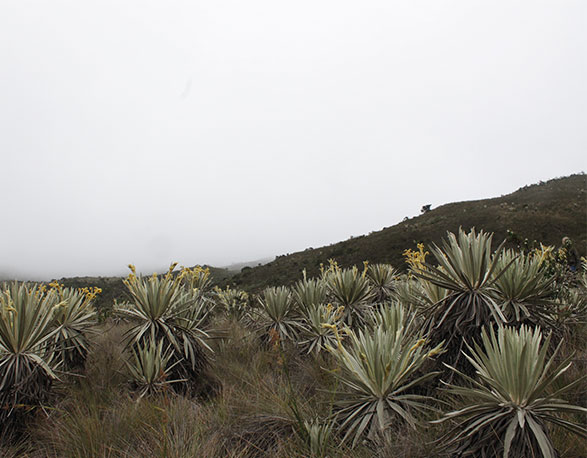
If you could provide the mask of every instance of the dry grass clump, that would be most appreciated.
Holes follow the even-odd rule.
[[[124,362],[128,355],[124,346],[124,335],[128,325],[107,322],[93,338],[86,366],[86,376],[68,379],[56,387],[56,405],[48,411],[48,416],[39,418],[29,426],[27,440],[9,445],[8,437],[0,450],[1,456],[38,457],[179,457],[280,457],[309,456],[296,428],[296,419],[291,410],[291,396],[297,397],[299,407],[308,417],[327,416],[329,394],[318,390],[312,374],[320,375],[319,382],[325,382],[328,378],[317,364],[310,359],[303,359],[295,351],[285,352],[275,348],[267,348],[256,336],[236,323],[228,321],[223,324],[234,334],[234,340],[219,340],[213,343],[218,352],[210,370],[218,375],[221,386],[213,399],[189,398],[169,392],[153,397],[139,398],[130,391]],[[329,456],[348,456],[344,448]],[[290,363],[293,371],[289,379],[284,368]]]

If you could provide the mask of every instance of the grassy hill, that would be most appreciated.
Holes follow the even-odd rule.
[[[302,269],[306,269],[310,276],[318,274],[321,263],[327,264],[329,258],[335,258],[341,266],[362,265],[363,261],[389,263],[403,269],[404,263],[402,254],[405,249],[414,247],[417,242],[437,243],[445,236],[447,231],[457,231],[460,225],[465,229],[474,227],[495,233],[494,240],[500,242],[505,239],[509,230],[531,241],[535,240],[546,244],[560,246],[562,237],[569,236],[582,256],[587,253],[587,178],[584,173],[524,187],[510,194],[497,198],[447,204],[383,230],[321,248],[311,249],[279,257],[267,264],[245,270],[221,283],[229,283],[250,291],[255,291],[270,285],[289,284],[300,278]]]

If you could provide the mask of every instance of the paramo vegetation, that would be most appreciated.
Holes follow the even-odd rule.
[[[404,252],[408,270],[404,273],[385,263],[344,268],[332,260],[315,279],[303,273],[293,286],[270,287],[255,296],[236,289],[212,287],[209,270],[171,267],[165,275],[138,276],[133,266],[126,281],[127,300],[116,304],[105,320],[92,306],[99,289],[68,289],[59,284],[5,283],[0,289],[0,455],[11,457],[430,457],[578,457],[587,455],[585,353],[587,306],[587,260],[568,263],[569,247],[505,249],[503,244],[496,247],[491,233],[461,230],[448,235],[440,246],[419,245]]]

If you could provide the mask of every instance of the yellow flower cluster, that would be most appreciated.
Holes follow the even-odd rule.
[[[340,268],[336,260],[332,259],[328,259],[328,261],[329,265],[325,272],[336,272],[340,270]],[[324,274],[325,268],[324,270],[324,266],[321,262],[320,267],[321,273]]]
[[[403,256],[406,258],[406,262],[411,268],[416,269],[422,269],[425,262],[426,256],[430,254],[429,252],[424,250],[424,243],[418,243],[417,245],[418,251],[411,250],[413,249],[408,249],[403,252]]]
[[[48,286],[53,289],[60,290],[66,285],[62,284],[58,283],[60,282],[54,281],[50,283],[49,282]],[[43,292],[45,291],[44,289]]]
[[[129,285],[135,283],[137,279],[136,272],[136,267],[132,264],[128,264],[128,267],[131,271],[132,272],[128,275],[127,279],[123,280],[123,283],[128,286]]]
[[[322,317],[323,320],[327,320],[332,314],[333,319],[336,321],[340,320],[343,314],[345,306],[340,306],[335,310],[333,310],[333,305],[329,302],[326,307],[326,312]],[[323,327],[325,327],[324,324]]]
[[[6,313],[17,313],[17,310],[14,308],[12,299],[9,297],[2,297],[2,303],[4,304],[3,311]]]
[[[183,278],[196,279],[206,279],[210,274],[210,270],[208,267],[204,268],[198,265],[192,269],[182,266],[180,276]]]
[[[203,291],[210,286],[210,268],[204,268],[198,265],[192,269],[184,267],[182,267],[181,272],[179,276],[179,280],[185,280],[189,286],[195,292],[199,291]]]
[[[535,248],[531,253],[531,255],[538,258],[541,265],[544,261],[551,261],[554,257],[554,246],[545,246],[541,243],[539,248]]]
[[[176,262],[175,262],[170,265],[170,266],[167,273],[166,274],[166,278],[171,278],[173,270],[175,269],[178,263]],[[155,272],[153,275],[157,276],[156,275]]]
[[[342,334],[350,335],[351,331],[347,328],[346,327],[340,330],[338,328],[337,324],[322,323],[322,328],[330,329],[334,334],[337,341],[337,346],[338,348],[342,348],[342,338],[343,338]]]
[[[80,292],[85,295],[87,300],[93,300],[98,294],[102,293],[102,289],[98,287],[85,287],[79,289]]]

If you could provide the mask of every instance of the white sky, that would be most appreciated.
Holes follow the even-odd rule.
[[[422,205],[498,196],[538,181],[585,170],[587,139],[587,1],[482,1],[212,0],[172,1],[120,0],[1,0],[0,13],[0,273],[35,278],[123,273],[130,261],[146,272],[165,267],[172,259],[186,265],[201,263],[220,265],[316,247],[389,226],[418,213]]]

